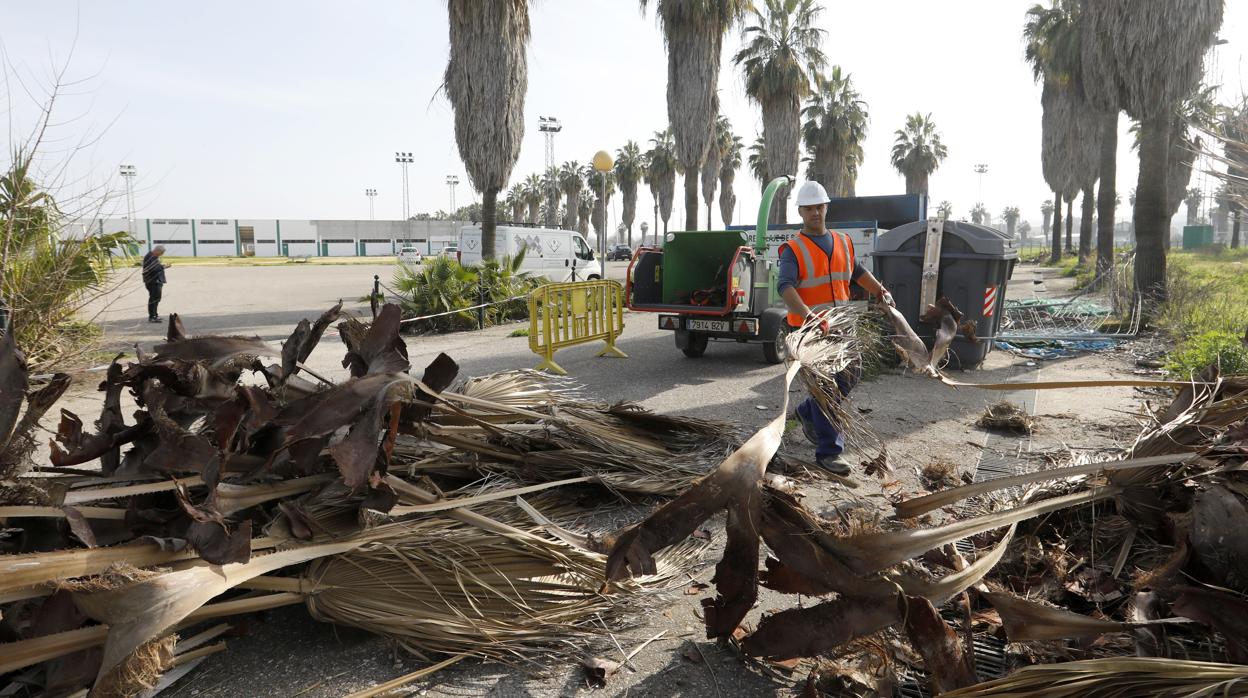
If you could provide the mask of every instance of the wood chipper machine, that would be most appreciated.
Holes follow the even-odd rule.
[[[792,186],[792,177],[778,177],[768,184],[763,194],[752,242],[750,232],[744,230],[668,232],[662,247],[640,247],[634,255],[627,273],[626,297],[630,310],[658,313],[658,328],[675,331],[675,344],[687,357],[696,358],[704,354],[711,339],[761,344],[766,361],[776,364],[784,360],[786,326],[783,302],[775,289],[776,268],[767,258],[767,224],[773,198],[781,186]]]
[[[793,186],[793,177],[782,176],[771,181],[764,190],[755,227],[717,231],[679,231],[667,233],[662,247],[640,247],[629,265],[626,283],[627,304],[630,310],[657,313],[658,328],[674,331],[676,347],[690,358],[702,357],[711,340],[759,344],[768,363],[780,363],[785,359],[786,309],[777,288],[779,246],[800,231],[800,225],[767,225],[773,200],[780,187]],[[877,229],[925,218],[925,198],[921,196],[880,196],[834,199],[829,205],[828,226],[852,236],[859,259],[864,261],[873,246]]]

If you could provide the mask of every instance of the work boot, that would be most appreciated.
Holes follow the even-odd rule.
[[[826,456],[817,459],[817,464],[832,474],[843,476],[848,475],[851,471],[852,464],[842,453],[835,456]]]
[[[793,414],[800,423],[805,437],[812,445],[818,445],[818,438],[813,425],[802,416],[801,412],[795,410]]]
[[[149,317],[148,321],[150,322],[148,323],[159,323],[163,320],[157,316],[153,316],[155,317]]]

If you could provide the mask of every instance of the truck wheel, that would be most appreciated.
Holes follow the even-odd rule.
[[[760,319],[760,333],[765,339],[762,345],[765,362],[772,364],[778,364],[784,362],[787,357],[787,346],[785,342],[788,332],[786,314],[783,309],[770,308],[765,310]]]
[[[676,334],[676,345],[688,358],[699,358],[704,355],[708,345],[709,339],[706,335],[684,331],[678,331]]]
[[[762,344],[763,354],[766,362],[770,364],[779,364],[784,362],[787,357],[787,345],[785,341],[788,332],[784,324],[781,324],[775,329],[774,340],[770,341],[766,341]]]

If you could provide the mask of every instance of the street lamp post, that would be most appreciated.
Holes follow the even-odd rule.
[[[366,191],[366,196],[369,202],[369,219],[374,221],[374,200],[377,195],[377,189],[367,188]]]
[[[410,199],[408,187],[408,165],[413,162],[412,152],[395,152],[395,162],[401,165],[402,179],[402,207],[403,219],[405,223],[405,245],[410,245]]]
[[[453,218],[456,210],[455,193],[455,189],[460,179],[454,175],[447,175],[445,180],[448,186],[449,192],[449,202],[450,208],[448,212],[451,217]]]
[[[606,150],[600,150],[593,156],[592,163],[593,169],[601,174],[602,183],[601,190],[601,200],[604,211],[604,218],[600,242],[602,271],[602,278],[606,279],[606,253],[607,221],[606,196],[607,174],[612,168],[614,164],[612,157]]]
[[[640,230],[642,234],[641,241],[641,246],[645,246],[646,238],[649,228],[649,223],[646,221],[642,221],[640,224]]]
[[[126,190],[127,220],[127,231],[132,239],[134,236],[134,211],[133,188],[133,180],[137,173],[136,168],[132,165],[122,164],[119,169],[120,175],[124,178]]]

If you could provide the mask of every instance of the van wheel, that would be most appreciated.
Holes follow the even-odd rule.
[[[676,346],[681,349],[685,356],[691,358],[700,358],[705,354],[709,341],[708,336],[704,334],[685,332],[687,331],[680,331],[676,333]]]
[[[785,324],[780,324],[775,331],[774,339],[771,341],[765,341],[762,345],[763,354],[766,362],[770,364],[779,364],[784,362],[787,357],[787,346],[786,339],[788,332]]]
[[[600,280],[601,277],[597,275],[591,275],[587,277],[587,280],[592,281]]]

